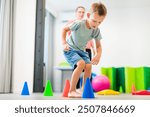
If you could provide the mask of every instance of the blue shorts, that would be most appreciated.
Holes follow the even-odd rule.
[[[88,53],[89,52],[86,52],[78,50],[74,50],[70,48],[71,49],[67,51],[63,51],[64,53],[64,55],[68,63],[74,68],[75,64],[76,65],[79,60],[84,60],[86,64],[90,64],[91,63],[90,60]]]

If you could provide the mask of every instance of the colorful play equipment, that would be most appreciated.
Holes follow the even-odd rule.
[[[123,67],[120,67],[116,68],[116,91],[118,91],[122,93],[125,93],[125,71],[124,73],[125,69]]]
[[[101,69],[101,73],[102,75],[106,75],[109,78],[111,86],[110,89],[118,91],[120,91],[120,88],[122,88],[122,92],[125,93],[131,93],[132,91],[132,84],[135,84],[135,86],[137,89],[138,90],[147,90],[150,86],[150,67],[121,67],[117,68],[113,67],[102,67]]]
[[[25,80],[24,84],[21,94],[22,95],[29,95],[29,91],[27,82]]]
[[[131,90],[132,84],[135,84],[135,68],[130,67],[126,67],[125,70],[125,85],[126,93],[131,93],[132,89]]]
[[[133,83],[132,88],[132,95],[150,95],[150,92],[146,90],[142,90],[136,91],[136,89]]]
[[[101,74],[107,76],[110,81],[110,89],[115,90],[116,90],[116,69],[113,67],[107,67],[109,68],[102,67],[101,70]]]
[[[150,67],[140,67],[136,68],[136,79],[135,77],[136,82],[136,86],[137,90],[147,90],[150,86]]]
[[[105,90],[100,91],[95,94],[102,95],[119,95],[120,93],[120,92],[109,89],[105,89]]]
[[[68,97],[68,95],[70,87],[70,81],[68,80],[66,80],[65,85],[63,92],[63,97]]]
[[[42,95],[47,96],[53,96],[53,92],[50,80],[47,80],[46,86],[44,90],[44,94]]]
[[[120,86],[119,91],[121,93],[123,93],[124,92],[122,86]]]
[[[110,82],[108,78],[106,77],[108,76],[101,75],[97,75],[92,81],[92,86],[95,92],[97,92],[105,89],[109,89],[110,87]]]
[[[92,86],[89,78],[87,78],[85,84],[84,89],[82,94],[82,98],[95,98]]]

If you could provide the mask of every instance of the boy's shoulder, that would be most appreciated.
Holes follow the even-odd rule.
[[[71,25],[75,25],[80,27],[81,26],[85,25],[85,20],[75,20],[75,21],[71,23]]]

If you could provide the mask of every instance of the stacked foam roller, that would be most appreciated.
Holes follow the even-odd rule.
[[[101,69],[101,73],[102,75],[106,75],[109,78],[111,85],[110,89],[118,91],[119,91],[121,87],[122,88],[122,92],[127,93],[131,93],[131,88],[133,83],[135,85],[137,90],[148,90],[148,89],[150,86],[150,67],[121,67],[117,68],[113,67],[102,67]]]

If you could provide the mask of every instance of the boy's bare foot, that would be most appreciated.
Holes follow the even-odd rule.
[[[81,94],[77,92],[73,91],[72,91],[68,93],[68,97],[71,98],[81,98]]]
[[[76,89],[76,92],[80,93],[82,95],[83,90],[81,89]]]

